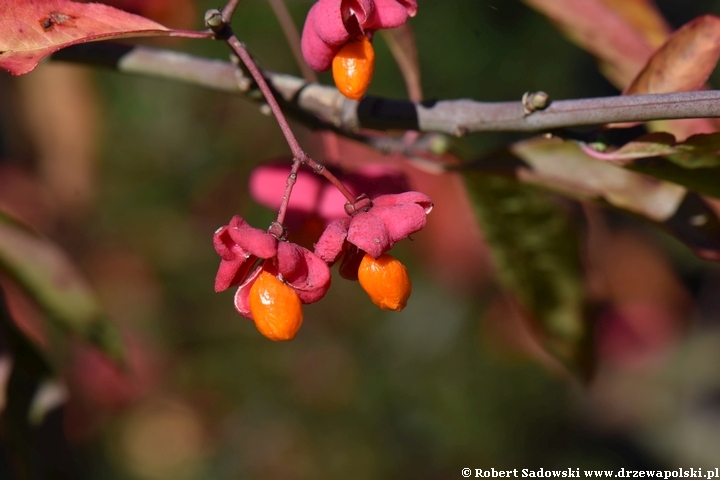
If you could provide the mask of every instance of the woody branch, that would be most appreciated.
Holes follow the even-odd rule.
[[[571,127],[627,122],[675,119],[720,117],[720,91],[705,91],[623,96],[550,101],[546,108],[528,112],[527,105],[522,102],[481,102],[465,99],[418,103],[368,96],[359,102],[347,99],[333,87],[309,82],[294,76],[263,70],[263,75],[291,115],[302,118],[316,128],[332,128],[352,132],[360,128],[414,130],[425,132],[437,132],[460,136],[478,132],[542,132]],[[103,43],[88,43],[70,47],[54,54],[53,59],[93,65],[109,66],[121,72],[175,80],[225,92],[242,95],[256,101],[264,101],[258,96],[255,82],[243,74],[233,63],[166,50],[140,46],[130,47],[107,42]]]

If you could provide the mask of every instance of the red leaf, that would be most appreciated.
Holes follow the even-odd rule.
[[[627,88],[624,94],[661,93],[688,91],[700,89],[713,71],[720,57],[720,17],[705,15],[690,22],[674,33],[664,45],[654,53],[643,69]]]
[[[75,44],[112,37],[167,36],[208,37],[210,33],[178,30],[173,30],[151,20],[100,4],[83,4],[65,0],[4,0],[0,13],[0,67],[16,75],[28,73],[36,66],[42,58],[62,48]]]

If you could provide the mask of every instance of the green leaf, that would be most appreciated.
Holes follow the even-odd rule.
[[[671,154],[676,152],[676,140],[674,135],[664,132],[655,132],[637,138],[614,150],[607,152],[607,145],[599,144],[592,144],[586,152],[590,155],[601,160],[608,161],[618,164],[623,165],[630,163],[636,159],[654,157],[660,155]]]
[[[720,167],[720,133],[694,135],[680,143],[676,143],[674,135],[666,132],[654,132],[637,138],[620,147],[609,150],[607,146],[602,144],[594,144],[586,145],[584,152],[594,158],[625,166],[630,166],[639,159],[659,157],[664,157],[678,166],[689,169]]]
[[[658,132],[642,136],[620,147],[610,151],[598,151],[596,146],[586,145],[584,152],[597,159],[621,165],[631,170],[681,185],[699,193],[720,198],[720,133],[693,135],[683,142],[676,143],[673,134]]]
[[[48,320],[68,331],[75,333],[97,346],[113,358],[120,359],[122,355],[122,344],[119,333],[116,328],[103,313],[94,293],[82,275],[63,251],[48,239],[37,234],[8,217],[0,213],[0,271],[7,273],[47,314]]]
[[[584,291],[577,235],[567,216],[550,197],[531,187],[522,186],[509,179],[465,170],[464,175],[476,214],[484,234],[492,249],[501,283],[519,299],[537,319],[544,333],[544,344],[547,350],[575,372],[587,377],[591,368],[591,352],[587,344],[589,332],[584,320]]]
[[[720,152],[720,133],[714,133],[712,134],[700,134],[691,136],[685,141],[676,145],[675,148],[676,153],[666,155],[668,159],[679,166],[690,169],[714,167],[720,167],[720,155],[717,154]]]
[[[685,187],[692,191],[705,195],[720,198],[720,168],[685,168],[663,158],[657,157],[655,158],[641,159],[627,167],[631,170],[663,180],[669,181]]]
[[[611,205],[616,208],[643,217],[657,226],[668,230],[702,257],[716,261],[720,260],[720,220],[710,206],[695,192],[688,192],[686,187],[673,183],[658,180],[607,161],[601,161],[590,157],[574,142],[538,137],[513,144],[508,148],[479,158],[463,167],[464,170],[508,176],[522,183],[553,191],[580,200],[592,200]],[[717,190],[719,169],[683,169],[660,157],[637,160],[631,168],[654,168],[655,172],[647,172],[659,178],[671,177],[683,184]],[[663,162],[655,167],[655,162]]]

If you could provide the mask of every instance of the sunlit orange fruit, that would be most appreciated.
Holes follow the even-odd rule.
[[[348,41],[338,52],[333,59],[332,64],[333,77],[338,90],[347,97],[354,100],[360,100],[368,89],[374,73],[375,55],[372,45],[366,36],[362,35]]]
[[[249,309],[259,331],[268,338],[275,341],[284,341],[293,339],[302,325],[303,317],[301,300],[293,289],[268,272],[262,271],[251,288],[249,294]]]
[[[365,253],[358,270],[358,281],[373,302],[382,309],[387,310],[401,311],[406,305],[412,291],[412,285],[405,266],[389,254],[384,254],[376,259]]]

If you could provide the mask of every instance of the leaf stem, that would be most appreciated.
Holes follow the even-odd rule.
[[[323,176],[336,186],[350,202],[354,202],[355,198],[339,181],[337,178],[320,164],[316,162],[303,150],[296,138],[284,114],[266,80],[252,58],[247,51],[244,46],[230,30],[230,34],[226,41],[231,48],[243,62],[257,84],[269,106],[286,140],[295,160],[307,165],[315,172]]]
[[[292,167],[287,179],[284,193],[277,217],[276,222],[283,226],[292,190],[297,179],[297,174],[301,166],[301,162],[294,158]]]

